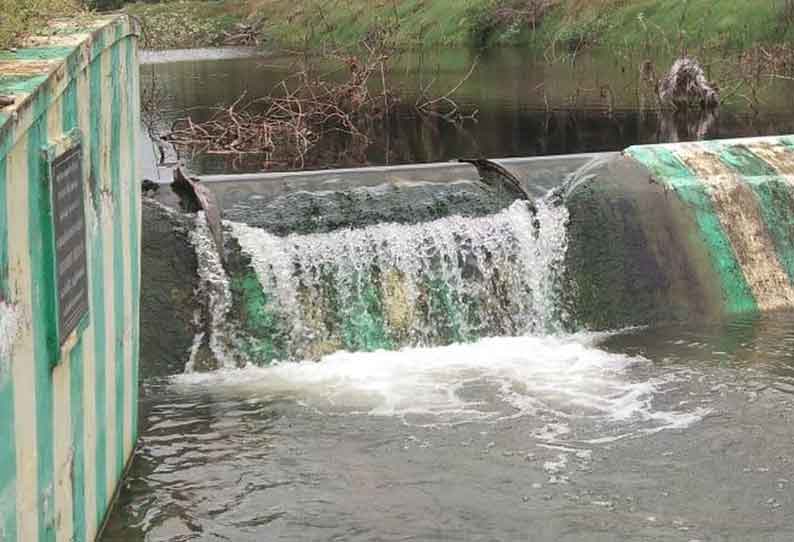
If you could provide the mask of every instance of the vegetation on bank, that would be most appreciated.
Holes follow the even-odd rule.
[[[715,48],[748,49],[756,45],[784,44],[794,39],[794,0],[352,0],[149,0],[130,3],[123,0],[0,0],[0,47],[7,47],[40,25],[46,17],[76,13],[80,10],[124,9],[141,20],[146,30],[146,47],[157,49],[222,45],[240,36],[242,23],[249,23],[242,32],[258,34],[251,42],[268,41],[273,48],[305,49],[336,48],[357,44],[375,34],[387,32],[395,46],[406,48],[449,46],[493,47],[498,46],[525,46],[540,52],[559,54],[597,46],[626,49],[672,47],[680,49]]]
[[[661,35],[682,47],[716,46],[735,48],[748,48],[755,44],[782,43],[794,37],[794,0],[432,0],[304,0],[249,0],[249,13],[265,19],[264,32],[277,45],[294,48],[301,46],[347,46],[385,28],[392,30],[397,44],[404,46],[530,46],[539,50],[578,50],[588,46],[625,47],[644,47],[654,40],[653,45],[663,45],[657,41]]]
[[[245,0],[174,0],[160,3],[139,2],[127,4],[125,10],[140,20],[144,31],[143,41],[146,48],[153,49],[165,49],[207,47],[225,45],[236,33],[237,26],[242,23],[251,12]]]
[[[161,2],[145,2],[129,3],[124,0],[0,0],[0,49],[8,49],[19,45],[28,36],[42,29],[51,18],[114,10],[124,7],[127,12],[141,20],[144,30],[144,46],[155,49],[184,48],[224,45],[231,39],[241,38],[238,26],[251,12],[249,3],[244,0],[168,0]]]
[[[41,28],[48,18],[60,15],[72,15],[79,12],[82,8],[82,3],[77,0],[0,0],[0,49],[5,49],[14,46],[31,33]]]

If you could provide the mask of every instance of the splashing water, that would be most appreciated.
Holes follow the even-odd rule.
[[[215,244],[204,211],[197,213],[194,228],[189,234],[189,239],[194,248],[197,259],[197,269],[199,277],[199,294],[204,306],[198,310],[194,318],[194,324],[207,329],[196,334],[186,369],[191,372],[196,367],[205,339],[215,362],[224,367],[234,367],[238,365],[238,356],[231,345],[236,335],[235,331],[228,321],[228,315],[232,305],[232,298],[228,278]]]
[[[413,346],[427,346],[469,341],[482,337],[558,331],[565,319],[558,302],[559,278],[567,245],[566,231],[567,211],[564,206],[538,205],[539,230],[533,224],[534,218],[525,202],[518,201],[495,215],[472,218],[454,216],[415,225],[383,224],[322,234],[275,236],[260,229],[233,222],[226,223],[250,262],[248,273],[254,274],[264,296],[256,311],[267,313],[275,324],[267,329],[283,337],[282,359],[317,359],[336,350],[367,351]]]
[[[567,246],[565,206],[539,202],[536,216],[519,200],[497,214],[472,218],[454,216],[414,225],[382,224],[327,233],[278,237],[261,229],[230,221],[225,224],[244,259],[230,266],[228,277],[216,257],[199,261],[203,288],[210,294],[211,345],[229,360],[229,336],[243,354],[213,374],[189,373],[177,379],[178,384],[210,385],[219,392],[285,395],[325,413],[355,413],[398,417],[409,423],[432,425],[495,421],[528,416],[539,421],[533,438],[551,444],[569,441],[577,424],[611,426],[615,429],[577,439],[584,446],[666,429],[686,427],[702,418],[704,412],[682,412],[655,408],[653,399],[676,380],[631,379],[632,368],[648,365],[647,359],[606,352],[596,346],[603,334],[565,334],[566,315],[560,305],[561,279]],[[198,219],[194,241],[197,251],[213,251],[206,224]],[[258,333],[266,348],[240,349]],[[271,367],[259,368],[263,361],[276,361]],[[251,321],[266,322],[256,329]]]
[[[650,364],[646,358],[606,352],[596,346],[604,334],[581,333],[572,335],[559,335],[487,338],[471,343],[428,348],[408,348],[397,351],[364,353],[337,352],[322,358],[321,362],[283,362],[264,368],[254,366],[211,373],[180,374],[174,381],[180,386],[210,386],[217,394],[291,398],[323,413],[399,417],[409,424],[440,425],[474,422],[493,422],[528,415],[540,423],[533,436],[538,440],[551,443],[567,439],[573,424],[602,425],[597,437],[615,440],[629,435],[685,427],[701,419],[704,412],[669,411],[653,407],[654,397],[677,381],[674,375],[664,380],[633,380],[628,376],[631,368]],[[618,435],[604,431],[604,424],[618,427]]]

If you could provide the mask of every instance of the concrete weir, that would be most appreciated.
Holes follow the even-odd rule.
[[[567,329],[607,329],[676,321],[714,321],[742,313],[794,309],[794,137],[759,138],[631,147],[620,153],[506,159],[498,161],[521,179],[528,194],[568,207],[567,248],[559,300]],[[277,235],[323,233],[343,228],[368,226],[382,222],[409,224],[434,220],[450,214],[476,216],[496,212],[508,203],[492,200],[492,193],[477,187],[475,170],[466,164],[444,163],[308,172],[208,176],[202,179],[217,197],[227,219],[261,228]]]
[[[787,137],[760,138],[628,147],[622,154],[592,167],[568,195],[566,202],[570,212],[569,245],[566,262],[568,281],[567,303],[578,324],[600,329],[677,320],[712,320],[746,312],[793,309],[794,305],[794,140]]]
[[[12,104],[0,108],[0,541],[95,540],[134,448],[137,431],[139,312],[140,192],[136,155],[139,119],[138,28],[132,20],[122,16],[84,17],[55,22],[14,51],[0,51],[0,94],[9,97]]]

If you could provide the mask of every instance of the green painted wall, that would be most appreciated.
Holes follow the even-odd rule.
[[[601,329],[685,319],[712,320],[741,313],[794,308],[794,149],[782,138],[763,138],[631,147],[601,167],[594,177],[576,188],[567,202],[570,212],[566,302],[578,325]]]
[[[17,102],[0,113],[0,537],[2,541],[68,540],[79,542],[96,538],[134,447],[137,431],[137,384],[140,211],[136,152],[139,117],[137,26],[125,16],[87,17],[70,30],[59,29],[32,47],[0,53],[0,94],[14,94]],[[59,335],[54,222],[49,160],[78,143],[82,146],[89,312],[68,338]]]

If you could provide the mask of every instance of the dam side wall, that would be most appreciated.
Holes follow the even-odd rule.
[[[138,28],[131,20],[120,16],[82,18],[59,21],[15,52],[0,52],[0,94],[13,96],[14,104],[0,109],[0,541],[82,541],[95,540],[135,445],[137,426],[139,309],[140,191],[135,157],[139,127]]]
[[[599,329],[685,320],[715,320],[743,313],[789,310],[794,308],[794,140],[788,136],[631,147],[599,167],[570,192],[567,203],[570,212],[569,247],[566,262],[569,311],[574,314],[579,325]]]

